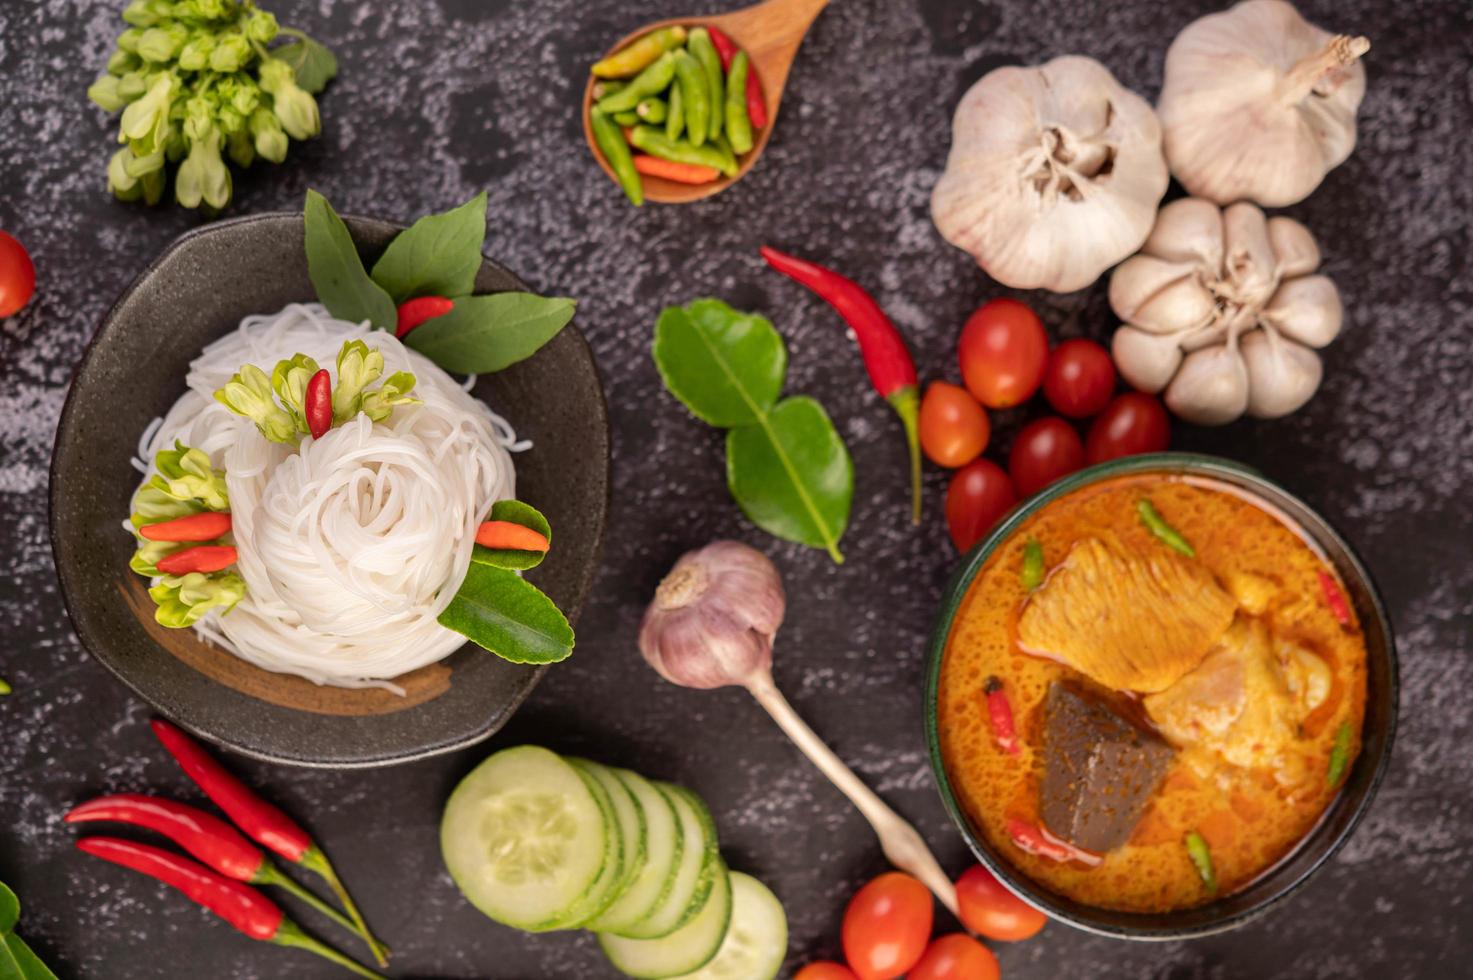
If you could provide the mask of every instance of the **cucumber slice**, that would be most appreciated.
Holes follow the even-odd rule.
[[[630,927],[619,930],[618,935],[635,939],[651,939],[667,936],[688,923],[701,911],[715,884],[721,861],[714,822],[704,803],[687,789],[667,783],[656,783],[669,797],[677,812],[684,844],[675,878],[664,900],[648,915]]]
[[[572,911],[596,883],[609,861],[611,831],[606,814],[588,781],[558,755],[537,746],[521,746],[496,752],[465,777],[451,794],[441,822],[441,848],[446,867],[463,894],[488,917],[514,927],[530,930],[552,928]]]
[[[628,976],[648,980],[678,976],[700,968],[713,959],[723,944],[732,916],[733,897],[731,883],[723,862],[718,855],[715,868],[715,880],[702,907],[685,925],[665,936],[654,939],[631,939],[609,934],[599,935],[600,946],[614,967]]]
[[[652,913],[664,900],[673,886],[684,848],[684,838],[677,811],[669,796],[643,777],[628,770],[614,769],[613,773],[640,802],[646,823],[646,858],[643,866],[626,889],[604,913],[585,925],[595,931],[619,932],[632,927]]]
[[[579,899],[554,922],[537,931],[575,928],[603,911],[618,895],[617,889],[623,877],[623,841],[612,799],[604,785],[590,772],[575,760],[565,759],[578,773],[594,796],[604,815],[605,825],[607,829],[605,863],[594,883]]]
[[[724,939],[714,958],[698,969],[683,976],[678,980],[773,980],[778,974],[787,952],[788,927],[784,907],[772,892],[758,880],[738,872],[731,872],[732,918]]]
[[[642,868],[646,860],[646,826],[641,804],[624,783],[607,768],[584,759],[566,758],[574,767],[598,784],[600,790],[610,802],[614,828],[620,844],[621,863],[618,873],[610,876],[605,887],[595,886],[589,912],[581,917],[575,924],[581,926],[602,914],[626,891],[629,884]]]

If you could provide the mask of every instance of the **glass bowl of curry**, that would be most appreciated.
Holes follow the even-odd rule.
[[[1059,920],[1091,932],[1133,939],[1180,939],[1228,930],[1258,917],[1300,887],[1342,845],[1368,804],[1388,763],[1396,719],[1397,671],[1390,622],[1370,576],[1347,542],[1308,506],[1248,467],[1212,457],[1167,452],[1113,461],[1065,478],[1017,509],[969,553],[947,589],[930,648],[925,713],[933,769],[948,811],[981,861],[1019,896]]]

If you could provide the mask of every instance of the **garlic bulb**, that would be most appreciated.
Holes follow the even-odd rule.
[[[737,541],[717,541],[682,556],[661,583],[641,625],[638,643],[645,660],[667,680],[683,686],[704,689],[730,685],[748,685],[754,676],[769,674],[772,656],[772,640],[785,615],[785,596],[778,571],[764,554]]]
[[[1245,199],[1267,206],[1284,206],[1304,199],[1319,185],[1326,173],[1349,157],[1356,140],[1356,113],[1365,91],[1365,70],[1358,60],[1370,47],[1367,38],[1333,35],[1305,21],[1291,4],[1278,0],[1245,0],[1228,10],[1203,17],[1187,26],[1173,42],[1166,56],[1164,84],[1158,105],[1170,170],[1191,194],[1223,204]]]
[[[946,168],[932,195],[932,219],[944,239],[972,254],[988,275],[1007,286],[1068,292],[1089,286],[1107,269],[1139,248],[1147,235],[1169,179],[1161,144],[1161,129],[1148,102],[1119,84],[1106,68],[1088,57],[1064,56],[1037,67],[1003,67],[988,73],[964,94],[953,119],[953,140]]]
[[[1295,412],[1313,395],[1322,378],[1322,364],[1313,350],[1331,342],[1342,327],[1343,311],[1338,291],[1329,277],[1313,274],[1321,262],[1318,246],[1305,226],[1283,216],[1268,218],[1253,204],[1237,203],[1225,209],[1200,198],[1185,198],[1163,206],[1141,252],[1122,263],[1112,275],[1109,292],[1112,308],[1125,324],[1113,336],[1113,355],[1121,375],[1136,388],[1153,393],[1165,390],[1165,402],[1179,417],[1203,425],[1224,424],[1247,412],[1263,419]]]

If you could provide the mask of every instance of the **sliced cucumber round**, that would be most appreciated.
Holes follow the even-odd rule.
[[[441,825],[441,849],[447,869],[464,895],[487,916],[506,925],[534,931],[552,928],[571,913],[596,884],[610,860],[611,820],[588,782],[575,768],[550,751],[533,745],[505,749],[489,757],[461,781],[447,802]]]
[[[605,767],[584,759],[566,758],[568,762],[596,784],[600,795],[609,802],[615,838],[619,845],[620,860],[617,872],[596,883],[590,894],[586,909],[572,925],[582,926],[603,913],[624,893],[633,877],[640,871],[646,859],[646,827],[641,805],[621,780]]]
[[[787,952],[788,928],[784,907],[772,892],[759,880],[738,872],[731,872],[732,908],[731,922],[721,945],[714,958],[698,969],[683,976],[678,980],[773,980],[778,974]]]
[[[579,773],[604,814],[605,825],[607,829],[605,863],[594,883],[573,905],[542,931],[575,928],[600,913],[616,898],[623,873],[623,841],[612,798],[602,783],[590,772],[575,760],[564,759]]]
[[[642,776],[624,769],[612,769],[613,773],[640,802],[646,825],[646,856],[644,864],[624,891],[604,913],[586,924],[591,930],[618,932],[631,927],[651,914],[663,901],[673,886],[683,853],[684,838],[677,812],[668,795]]]
[[[687,789],[669,783],[655,783],[669,797],[677,812],[683,841],[683,850],[674,881],[662,902],[646,916],[631,926],[619,930],[618,935],[635,939],[653,939],[668,935],[690,922],[703,908],[717,879],[721,861],[714,822],[704,803]]]
[[[631,939],[610,934],[600,934],[599,941],[603,951],[615,968],[628,976],[648,980],[679,976],[701,968],[717,955],[731,922],[733,903],[732,886],[724,865],[718,856],[715,869],[715,877],[706,900],[696,915],[680,928],[661,938],[649,939]]]

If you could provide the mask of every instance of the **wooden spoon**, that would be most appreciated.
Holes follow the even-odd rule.
[[[776,122],[784,88],[793,60],[810,24],[829,0],[770,0],[733,12],[713,16],[672,18],[653,22],[625,36],[609,49],[609,55],[649,32],[676,25],[718,27],[747,52],[766,104],[769,123],[755,134],[754,148],[740,160],[737,174],[697,186],[644,175],[642,179],[646,199],[663,203],[684,203],[702,199],[722,191],[747,173],[763,152]],[[590,75],[583,98],[582,115],[585,137],[591,152],[608,177],[618,183],[612,169],[597,146],[591,130],[590,115],[595,79]]]

